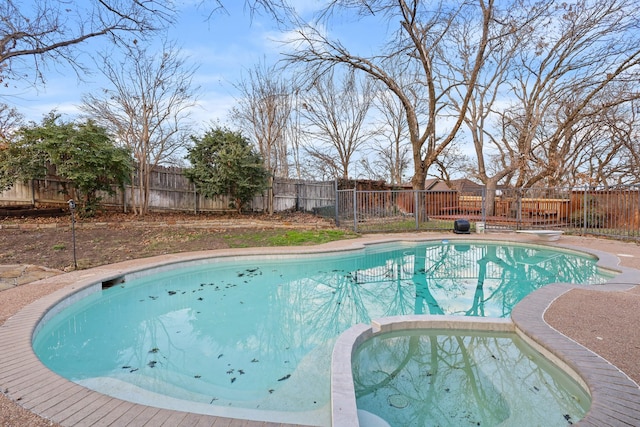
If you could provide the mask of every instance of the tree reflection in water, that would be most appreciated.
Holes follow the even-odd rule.
[[[515,334],[497,334],[424,330],[412,330],[378,335],[363,343],[352,358],[358,408],[376,414],[393,426],[456,426],[529,425],[564,426],[583,418],[590,404],[589,397],[570,378],[529,349]]]

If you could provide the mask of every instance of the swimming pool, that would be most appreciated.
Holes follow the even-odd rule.
[[[34,340],[34,349],[46,366],[67,378],[104,393],[147,404],[211,414],[230,415],[258,411],[302,414],[298,420],[322,418],[328,404],[330,352],[336,337],[353,324],[395,314],[449,314],[506,317],[514,305],[534,289],[552,282],[601,283],[610,278],[597,270],[594,258],[565,251],[550,251],[540,246],[500,245],[471,242],[376,245],[361,251],[319,256],[283,256],[266,260],[241,258],[168,269],[157,275],[136,274],[80,301],[43,325]]]

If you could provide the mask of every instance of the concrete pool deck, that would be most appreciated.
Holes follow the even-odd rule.
[[[513,312],[512,319],[514,327],[549,351],[556,362],[577,373],[586,383],[593,397],[592,409],[579,425],[640,425],[640,388],[629,377],[636,378],[637,372],[623,372],[615,366],[628,362],[629,370],[638,369],[636,354],[640,348],[637,320],[640,316],[640,293],[635,285],[640,284],[640,273],[629,268],[640,268],[640,248],[635,244],[570,236],[565,236],[548,246],[575,249],[585,249],[599,256],[602,266],[623,272],[614,283],[598,286],[593,290],[577,290],[571,285],[550,285],[529,295]],[[10,316],[0,327],[0,388],[4,397],[33,413],[64,426],[117,425],[149,425],[273,426],[286,424],[242,420],[193,414],[133,404],[92,391],[59,377],[41,364],[31,349],[31,337],[37,323],[53,305],[88,286],[110,280],[140,269],[213,256],[239,256],[243,254],[290,254],[293,248],[249,248],[173,255],[129,261],[55,276],[0,292],[0,322]],[[542,243],[533,236],[514,235],[515,233],[455,236],[451,234],[414,233],[393,235],[376,235],[314,247],[294,248],[297,253],[311,253],[353,248],[363,244],[398,240],[485,239],[515,242]],[[30,286],[43,296],[16,313],[10,307],[22,307],[20,287],[26,292]],[[583,318],[599,313],[598,308],[611,316],[591,323]],[[334,400],[345,407],[349,393],[342,383],[337,391],[348,396]],[[350,369],[350,364],[343,359],[334,371]],[[621,319],[626,319],[626,327],[616,327]],[[334,417],[334,425],[355,425],[341,423]],[[602,354],[614,349],[612,357]]]

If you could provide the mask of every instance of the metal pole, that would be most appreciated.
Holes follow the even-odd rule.
[[[419,230],[419,209],[421,208],[419,205],[419,199],[418,190],[413,190],[414,192],[414,212],[415,224],[416,230]]]
[[[337,227],[340,227],[339,214],[339,199],[338,184],[338,180],[337,177],[334,181],[334,190],[335,198],[334,196],[335,201],[334,208],[335,219],[335,223]]]
[[[589,187],[585,186],[584,194],[583,199],[583,235],[586,235],[587,223],[587,191]]]
[[[356,187],[354,187],[353,192],[353,205],[354,225],[354,232],[358,233],[357,220],[358,222],[357,215],[357,192]]]

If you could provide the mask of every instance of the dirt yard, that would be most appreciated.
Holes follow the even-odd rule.
[[[171,253],[225,248],[229,247],[265,245],[265,240],[271,235],[282,234],[282,229],[325,229],[333,227],[332,222],[304,213],[272,215],[204,215],[182,214],[150,214],[140,218],[133,215],[110,213],[87,219],[77,219],[75,225],[75,251],[78,268],[82,269],[132,259]],[[70,216],[52,218],[0,218],[0,264],[29,264],[62,270],[69,270],[74,266],[73,235]]]

